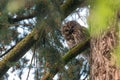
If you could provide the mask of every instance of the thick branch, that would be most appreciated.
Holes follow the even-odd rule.
[[[47,74],[43,76],[41,80],[52,80],[52,79],[54,76],[59,70],[62,69],[63,66],[66,65],[69,61],[72,60],[72,58],[76,57],[76,56],[82,52],[90,48],[90,39],[88,39],[78,44],[78,45],[68,51],[62,58],[61,60],[62,60],[63,63],[63,65],[61,65],[62,64],[61,62],[56,63],[57,65],[55,69],[56,71],[55,72],[48,72],[48,73],[46,73]],[[58,66],[59,65],[59,66]],[[60,65],[61,65],[61,66]]]
[[[7,54],[0,62],[0,77],[2,77],[8,70],[11,66],[15,65],[15,61],[16,62],[29,50],[38,39],[38,37],[34,37],[38,34],[40,33],[36,33],[38,32],[34,29],[32,32],[21,41],[8,53]]]
[[[76,57],[76,56],[89,48],[90,48],[89,38],[88,40],[87,38],[87,40],[82,42],[75,47],[69,50],[66,54],[66,55],[63,56],[62,59],[65,65],[66,64],[73,58]]]

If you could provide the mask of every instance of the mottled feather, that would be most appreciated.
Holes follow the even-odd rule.
[[[78,44],[79,43],[87,38],[88,34],[88,33],[87,29],[79,24],[78,22],[74,21],[70,21],[66,23],[62,26],[61,30],[62,34],[64,37],[66,41],[69,48],[71,48]]]

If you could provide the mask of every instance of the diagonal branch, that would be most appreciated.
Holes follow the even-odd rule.
[[[0,61],[0,77],[2,77],[8,70],[11,66],[15,65],[15,61],[16,62],[30,49],[38,39],[38,37],[34,37],[38,34],[39,34],[38,30],[37,32],[35,28],[32,32],[21,41],[11,50],[10,49],[10,53],[9,51],[6,56]]]
[[[80,43],[78,45],[71,49],[61,59],[62,60],[62,63],[61,62],[56,63],[58,65],[55,67],[55,71],[54,72],[51,71],[51,72],[48,72],[44,75],[41,80],[52,80],[52,79],[58,71],[60,71],[60,69],[62,69],[62,67],[64,67],[64,65],[66,65],[69,61],[72,60],[72,58],[76,57],[77,55],[90,48],[90,39],[89,38],[84,41],[83,41]],[[63,63],[63,65],[61,65]],[[58,66],[59,65],[59,66]],[[61,66],[60,65],[61,65]]]
[[[76,46],[69,50],[66,54],[66,56],[65,54],[62,58],[63,63],[66,64],[73,58],[77,56],[79,54],[90,48],[90,39],[89,38],[87,39],[84,41],[83,41]]]

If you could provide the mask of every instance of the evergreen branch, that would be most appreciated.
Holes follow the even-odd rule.
[[[73,58],[77,56],[79,54],[90,48],[90,39],[88,38],[87,40],[83,41],[76,46],[69,50],[62,58],[63,63],[66,64]]]
[[[55,72],[48,72],[42,78],[41,80],[52,80],[52,79],[57,72],[60,71],[60,69],[62,69],[64,67],[64,65],[66,65],[70,60],[72,60],[72,58],[75,58],[78,54],[81,54],[83,52],[88,49],[90,48],[90,38],[86,39],[85,41],[83,41],[76,46],[71,49],[67,53],[65,53],[65,55],[61,59],[63,61],[56,63],[57,65],[59,65],[59,66],[56,66],[55,70],[57,70]],[[63,63],[63,65],[61,65]],[[61,66],[60,65],[61,65]]]
[[[35,36],[40,33],[36,33],[38,32],[34,29],[31,33],[22,40],[11,50],[10,49],[10,53],[9,51],[3,59],[2,57],[2,60],[0,62],[0,77],[2,77],[8,70],[11,66],[16,65],[11,63],[15,63],[28,51],[38,39],[38,37],[33,37]]]
[[[60,9],[62,12],[64,16],[62,17],[65,18],[66,17],[79,6],[84,5],[86,4],[84,3],[88,0],[67,0],[65,3],[61,4]],[[14,18],[8,17],[8,22],[13,23],[21,21],[25,19],[30,19],[34,17],[36,17],[36,13],[37,12],[33,11],[34,12],[28,15],[16,16],[18,17]],[[41,13],[41,15],[42,15],[42,14]],[[46,13],[46,15],[47,15],[47,14]]]
[[[34,11],[33,13],[32,13],[28,15],[16,16],[18,17],[14,18],[8,17],[8,22],[13,23],[21,21],[25,19],[30,19],[35,17],[36,15]]]
[[[85,5],[85,4],[87,0],[67,0],[64,4],[60,6],[61,10],[63,13],[64,17],[67,17],[68,15],[69,14],[73,11],[78,7]]]
[[[43,29],[33,29],[33,31],[22,40],[11,50],[7,53],[5,57],[1,59],[3,60],[0,61],[0,77],[1,77],[8,71],[11,66],[15,65],[15,64],[28,50],[39,40],[39,36],[37,35],[40,35],[42,30]],[[66,11],[70,12],[68,13],[63,13],[65,14],[65,18],[64,16],[65,19],[66,15],[70,15],[69,14],[71,11],[72,13],[73,9],[72,10],[67,8],[64,8],[65,4],[69,1],[71,0],[67,0],[63,7],[61,7],[61,9],[63,12]],[[16,21],[22,20],[25,18],[18,18],[20,19],[16,19]],[[76,2],[76,0],[73,0],[70,2]],[[80,5],[75,5],[77,9],[77,7]],[[74,5],[73,3],[72,8]],[[65,62],[68,61],[67,59]],[[78,1],[80,0],[77,0]]]
[[[35,45],[32,57],[30,64],[29,69],[26,80],[28,80],[31,69],[32,63],[35,56],[36,45]]]
[[[15,45],[13,46],[4,53],[0,55],[0,59],[1,58],[4,56],[15,47]]]
[[[18,43],[23,39],[23,38],[19,40],[18,40],[16,44],[9,49],[4,53],[0,55],[0,59],[1,58],[4,56],[14,48],[17,44]]]

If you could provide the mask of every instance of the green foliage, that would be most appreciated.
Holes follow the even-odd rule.
[[[0,3],[0,13],[2,10],[3,12],[7,4],[8,0],[1,0]]]
[[[8,5],[7,3],[7,8],[8,12],[9,12],[13,13],[17,11],[25,6],[25,0],[9,0]]]
[[[10,43],[12,39],[13,35],[15,38],[17,36],[17,32],[16,31],[9,28],[10,25],[7,20],[8,20],[8,17],[6,11],[5,13],[4,11],[0,17],[0,44],[4,44],[2,45],[6,44],[5,45]]]
[[[92,4],[91,9],[90,15],[91,14],[89,18],[89,22],[90,28],[91,36],[98,36],[110,27],[110,26],[113,22],[115,17],[116,11],[117,8],[118,10],[120,2],[119,0],[116,0],[114,3],[113,0],[96,0],[92,3],[90,4]]]
[[[8,13],[6,11],[2,11],[4,12],[1,12],[0,19],[0,28],[4,27],[2,26],[8,27],[8,20],[7,22],[8,18],[8,15],[7,17]]]
[[[61,24],[61,20],[63,16],[64,15],[61,15],[58,9],[61,6],[58,6],[58,5],[62,4],[56,1],[58,0],[53,1],[55,0],[38,0],[38,3],[36,3],[34,8],[33,11],[33,12],[35,11],[36,12],[35,17],[36,19],[37,17],[37,21],[34,22],[38,24],[34,24],[36,29],[40,29],[41,31],[39,35],[37,35],[37,37],[39,36],[40,38],[36,44],[33,46],[36,46],[37,49],[35,49],[36,51],[33,50],[33,52],[36,52],[36,56],[34,64],[36,64],[37,68],[40,72],[38,73],[42,74],[44,70],[47,71],[49,70],[54,72],[56,67],[56,66],[60,66],[55,63],[58,62],[63,54],[64,53],[66,52],[66,48],[62,45],[61,40],[62,42],[63,38],[59,29],[60,29]],[[4,16],[5,15],[0,16],[0,22],[2,26],[0,28],[2,28],[0,31],[0,42],[7,40],[6,41],[6,42],[11,43],[13,40],[18,38],[18,34],[17,29],[16,27],[22,27],[19,25],[20,23],[20,22],[14,22],[14,19],[12,23],[13,25],[17,24],[18,26],[15,26],[15,29],[13,31],[13,26],[11,27],[9,22],[8,19],[8,14],[9,12],[13,14],[11,15],[10,13],[10,18],[13,19],[15,18],[12,18],[16,16],[22,18],[22,17],[26,16],[28,17],[30,12],[32,12],[32,9],[31,11],[29,10],[23,9],[25,0],[9,0],[9,2],[6,7],[7,10],[4,10],[8,13]],[[69,70],[72,69],[71,71],[68,71],[70,75],[71,76],[72,76],[72,79],[77,79],[74,77],[78,77],[81,75],[78,75],[81,69],[82,69],[80,64],[77,64],[75,61],[73,64],[71,63],[70,62],[68,66],[70,67]],[[23,21],[23,23],[22,28],[23,26],[25,28],[24,24],[28,23],[29,22],[28,18],[26,22],[24,21],[21,18],[21,23],[22,21]],[[19,63],[19,65],[23,65],[23,67],[25,67],[24,64]],[[69,77],[69,76],[66,76],[65,80]],[[33,20],[30,20],[31,24]],[[36,38],[36,35],[33,37]],[[73,1],[71,0],[68,2]],[[63,0],[60,1],[63,2]],[[67,13],[66,17],[68,15]],[[22,67],[19,68],[22,69]],[[78,74],[77,75],[77,76],[74,75]],[[69,8],[71,7],[66,7]],[[72,10],[74,9],[73,7]],[[69,10],[68,12],[70,13]],[[11,65],[13,64],[8,64]],[[78,1],[80,0],[76,0]],[[29,26],[28,28],[30,28]],[[40,61],[40,65],[39,63]],[[82,61],[81,63],[83,63]],[[64,73],[63,71],[62,73]],[[57,9],[56,7],[57,6]],[[4,24],[6,25],[3,25]],[[61,64],[62,66],[62,63]],[[70,79],[71,77],[69,78]]]

